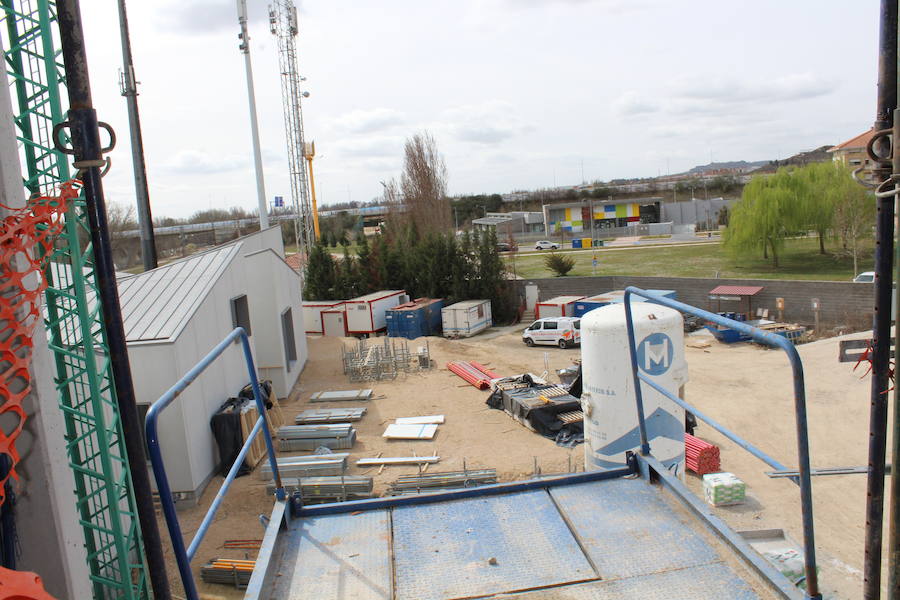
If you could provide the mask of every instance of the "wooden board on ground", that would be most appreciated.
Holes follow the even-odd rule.
[[[396,418],[395,423],[399,425],[411,425],[434,424],[444,424],[444,415],[430,415],[432,416],[406,417]]]
[[[438,426],[434,424],[410,425],[389,424],[382,437],[390,439],[432,439],[436,432]]]
[[[240,418],[242,437],[244,441],[248,438],[258,418],[258,413],[255,401],[248,401],[242,409]],[[267,422],[270,433],[273,437],[278,428],[284,425],[284,417],[277,399],[273,392],[268,399],[272,406],[267,411]],[[264,437],[260,432],[251,444],[246,456],[246,462],[254,468],[267,453]]]

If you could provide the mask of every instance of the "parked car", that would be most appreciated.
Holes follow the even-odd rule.
[[[868,272],[863,272],[859,274],[854,277],[853,282],[861,283],[870,283],[874,282],[875,274],[873,270]]]
[[[535,320],[522,334],[523,341],[527,346],[542,345],[556,345],[564,349],[571,346],[580,345],[581,340],[580,333],[580,318],[572,317],[553,317]]]
[[[498,252],[506,252],[511,251],[514,249],[513,245],[507,242],[497,242],[496,247]]]
[[[548,249],[555,250],[559,249],[559,245],[553,242],[545,240],[541,240],[536,242],[535,247],[536,250],[544,250]]]

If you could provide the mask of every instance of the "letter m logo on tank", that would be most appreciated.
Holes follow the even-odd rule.
[[[671,339],[665,334],[657,332],[647,336],[640,342],[637,348],[637,360],[639,368],[650,376],[658,376],[664,374],[670,367],[672,363],[674,348]]]

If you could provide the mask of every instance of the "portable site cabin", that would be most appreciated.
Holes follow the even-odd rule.
[[[304,322],[307,334],[324,334],[323,327],[323,321],[321,315],[324,311],[330,311],[337,310],[343,305],[343,301],[331,300],[303,300],[303,308]]]
[[[137,403],[142,420],[150,405],[238,325],[248,332],[259,378],[271,380],[277,397],[286,397],[298,379],[307,359],[299,275],[284,262],[280,228],[276,226],[233,242],[117,281]],[[240,344],[233,344],[159,416],[159,438],[171,485],[177,500],[194,503],[211,479],[218,462],[216,445],[210,427],[210,418],[225,400],[236,395],[249,381]]]
[[[324,336],[335,337],[345,337],[348,335],[347,328],[345,303],[341,303],[327,310],[323,310],[320,314],[322,333]]]
[[[403,337],[409,339],[439,334],[441,330],[443,299],[420,298],[387,310],[386,314],[387,328],[387,335],[391,337]]]
[[[535,319],[555,317],[575,316],[575,303],[584,298],[584,296],[560,296],[541,302],[536,303],[535,314]]]
[[[389,290],[376,292],[349,300],[345,302],[347,331],[350,335],[373,334],[386,329],[386,310],[409,301],[409,297],[404,290]]]
[[[581,317],[592,310],[611,304],[616,304],[624,302],[624,290],[617,290],[602,294],[583,298],[575,303],[574,312],[574,316]],[[653,289],[648,291],[672,299],[677,299],[677,293],[673,290],[659,290]],[[649,301],[639,296],[633,296],[633,301],[638,302]]]
[[[492,326],[491,301],[483,298],[482,300],[472,300],[459,302],[444,308],[441,311],[443,335],[450,338],[461,337],[470,337]]]

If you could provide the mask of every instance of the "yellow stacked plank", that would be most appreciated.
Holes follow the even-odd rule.
[[[254,560],[241,560],[221,558],[216,558],[201,567],[201,577],[204,582],[212,583],[231,584],[239,588],[243,588],[247,586],[251,577],[256,561]]]
[[[247,440],[258,418],[258,412],[255,402],[250,401],[245,404],[241,412],[241,421],[242,439]],[[284,425],[284,416],[277,399],[273,392],[268,399],[272,406],[267,411],[267,422],[270,433],[274,436],[278,428]],[[255,467],[266,454],[266,448],[264,439],[262,435],[258,435],[251,445],[246,457],[246,461],[251,467]]]

